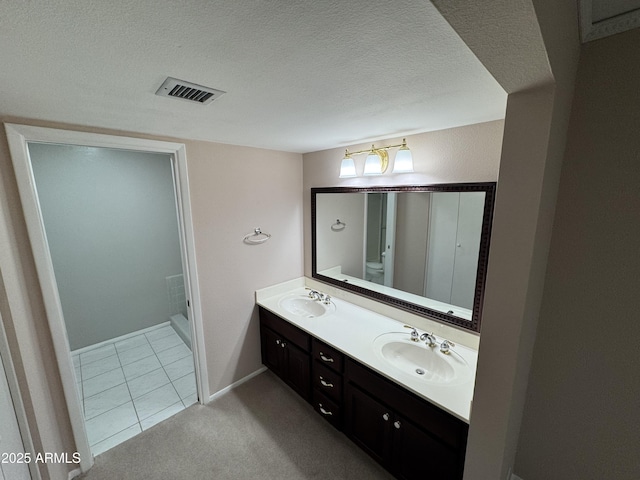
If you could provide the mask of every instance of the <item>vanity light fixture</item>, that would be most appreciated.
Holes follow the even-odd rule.
[[[382,175],[387,171],[389,164],[389,156],[387,151],[392,148],[399,148],[395,158],[393,173],[402,173],[413,172],[413,166],[412,155],[406,143],[406,139],[403,139],[402,144],[379,147],[372,145],[370,149],[353,152],[345,151],[345,155],[341,163],[340,178],[354,177],[357,176],[355,165],[352,155],[356,155],[368,153],[365,162],[363,175],[367,176],[372,175]]]
[[[354,161],[350,154],[349,154],[348,150],[345,150],[345,156],[341,163],[340,173],[339,177],[342,178],[356,177],[357,175]]]
[[[392,173],[409,173],[413,172],[413,163],[411,151],[409,149],[406,144],[406,139],[403,139],[403,143],[396,154],[394,162],[394,167]]]

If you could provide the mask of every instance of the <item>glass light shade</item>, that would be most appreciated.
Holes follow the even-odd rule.
[[[413,163],[411,151],[406,147],[401,147],[396,154],[394,164],[393,173],[406,173],[414,171],[413,167]]]
[[[363,175],[380,175],[383,173],[382,164],[382,157],[375,152],[371,152],[367,157],[365,162],[364,171]]]
[[[357,177],[355,165],[353,158],[349,157],[350,156],[345,156],[341,163],[340,173],[339,178]]]

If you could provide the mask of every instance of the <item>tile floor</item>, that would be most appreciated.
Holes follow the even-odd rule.
[[[175,332],[171,326],[167,325],[157,329],[108,344],[103,344],[95,348],[73,356],[78,389],[84,410],[86,428],[92,452],[97,455],[134,436],[192,404],[197,402],[197,396],[192,352]]]

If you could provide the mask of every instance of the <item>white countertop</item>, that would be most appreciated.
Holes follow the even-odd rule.
[[[404,328],[404,324],[392,319],[337,298],[331,298],[336,308],[336,312],[313,318],[308,318],[292,314],[279,306],[280,299],[291,294],[307,295],[308,291],[301,285],[267,296],[259,291],[256,296],[258,304],[308,333],[397,383],[460,419],[468,423],[475,380],[477,357],[477,351],[458,344],[451,350],[466,361],[473,373],[467,382],[459,384],[440,384],[428,383],[421,379],[398,371],[375,353],[373,342],[379,335],[392,332],[405,333],[409,338],[409,330]],[[438,344],[444,339],[437,337]],[[276,292],[270,289],[269,293]]]

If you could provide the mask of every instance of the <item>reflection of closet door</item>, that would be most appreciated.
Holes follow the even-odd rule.
[[[459,192],[439,192],[431,195],[429,218],[428,253],[427,257],[428,263],[426,270],[425,296],[432,299],[446,303],[450,303],[456,250],[455,245],[457,235]]]
[[[0,424],[2,427],[0,430],[0,453],[5,454],[17,454],[17,459],[10,458],[4,459],[9,463],[0,463],[0,480],[26,480],[31,479],[30,473],[24,457],[24,449],[9,389],[1,356],[0,357]],[[16,460],[23,461],[17,464]]]
[[[460,196],[458,215],[458,222],[451,294],[450,304],[472,309],[475,292],[476,279],[478,266],[478,260],[485,196],[484,192],[462,192]]]

